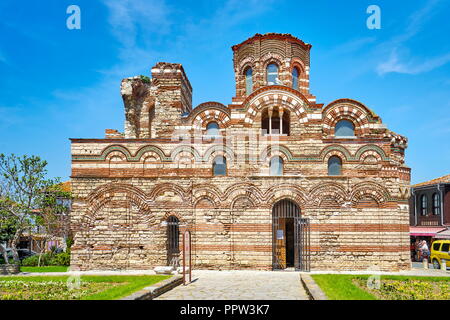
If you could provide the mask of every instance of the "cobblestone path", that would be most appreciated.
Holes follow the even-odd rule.
[[[234,271],[193,271],[193,282],[187,286],[181,285],[158,297],[154,300],[176,300],[181,299],[204,300],[266,300],[270,299],[277,300],[308,300],[308,296],[302,286],[299,273],[295,272]]]

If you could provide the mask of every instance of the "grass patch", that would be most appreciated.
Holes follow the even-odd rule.
[[[112,300],[122,298],[153,284],[157,283],[163,280],[170,278],[172,276],[164,275],[153,275],[149,276],[83,276],[82,279],[86,279],[86,281],[91,281],[99,283],[102,282],[122,282],[123,284],[105,291],[85,297],[84,299],[89,300]]]
[[[314,280],[324,292],[329,300],[375,300],[376,297],[354,284],[351,280],[356,276],[349,275],[321,274],[310,275]]]
[[[32,273],[37,272],[67,272],[68,268],[68,266],[49,266],[33,267],[21,266],[20,269],[21,272],[28,272]]]
[[[25,276],[0,277],[0,300],[110,300],[119,299],[139,290],[168,278],[172,276],[158,275],[150,275],[146,276],[82,276],[78,279],[73,277],[65,276]]]
[[[372,300],[376,299],[387,300],[446,300],[450,299],[449,290],[450,278],[446,277],[397,276],[381,276],[381,284],[380,289],[369,289],[367,285],[367,279],[371,276],[367,275],[352,275],[318,274],[316,275],[311,275],[330,300]]]

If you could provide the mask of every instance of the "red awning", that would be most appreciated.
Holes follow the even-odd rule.
[[[413,236],[429,236],[433,237],[437,234],[436,233],[447,229],[444,227],[415,227],[411,226],[410,229],[410,235]]]

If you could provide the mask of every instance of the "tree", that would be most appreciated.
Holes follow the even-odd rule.
[[[13,237],[16,231],[16,219],[12,216],[9,215],[6,211],[2,211],[1,213],[0,211],[0,255],[1,253],[5,262],[5,263],[9,263],[8,254],[7,256],[6,247],[2,244],[4,243],[8,243]]]
[[[14,261],[19,264],[19,258],[17,250],[18,245],[23,232],[33,227],[35,223],[35,212],[44,207],[47,194],[48,193],[44,192],[59,182],[59,179],[46,179],[47,172],[46,168],[47,162],[36,156],[29,156],[25,155],[21,157],[12,154],[8,156],[0,153],[0,213],[4,219],[11,219],[14,221],[15,231],[10,240]]]
[[[46,246],[47,242],[53,238],[53,237],[62,235],[66,236],[68,232],[67,215],[70,209],[70,205],[66,201],[71,201],[71,193],[63,190],[60,183],[49,187],[46,191],[46,195],[43,200],[43,204],[36,216],[35,221],[37,225],[41,226],[46,230],[43,234],[43,245]],[[38,261],[38,266],[40,266],[43,250],[41,250]]]

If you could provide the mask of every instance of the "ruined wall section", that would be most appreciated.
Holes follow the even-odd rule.
[[[121,85],[121,94],[123,99],[125,112],[125,132],[124,137],[130,139],[137,138],[141,139],[150,138],[170,138],[176,126],[180,124],[182,115],[191,112],[192,108],[192,88],[182,66],[179,64],[159,62],[151,69],[152,79],[144,76],[139,76],[123,79]]]

